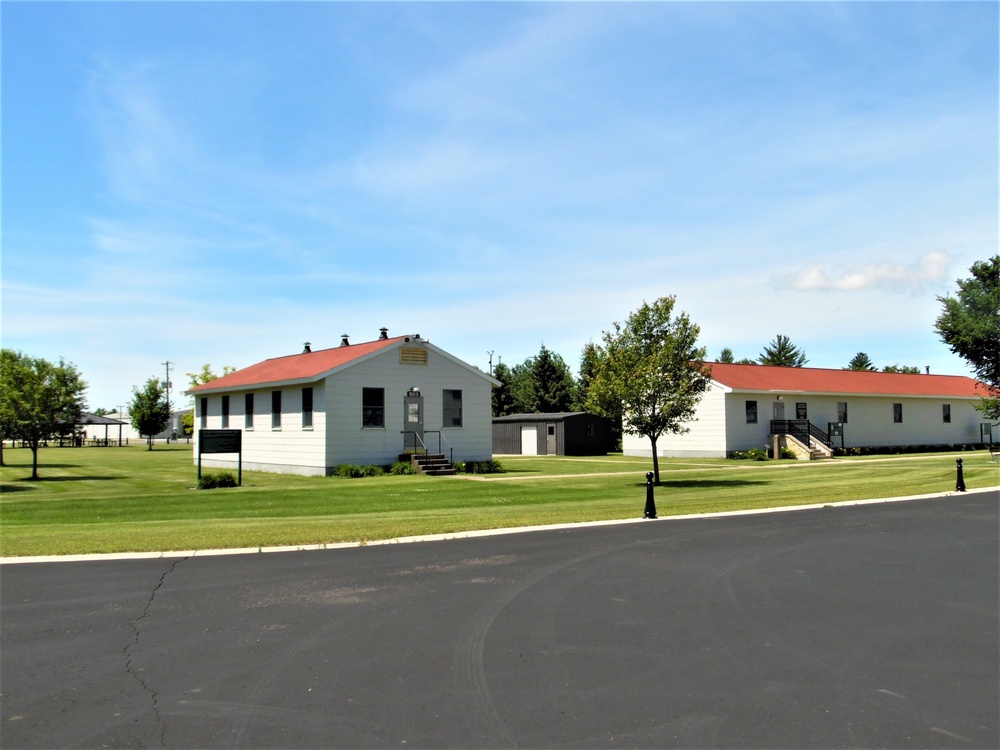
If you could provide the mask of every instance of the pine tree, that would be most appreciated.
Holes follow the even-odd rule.
[[[765,365],[793,367],[802,367],[808,362],[805,353],[791,343],[790,338],[779,333],[774,340],[765,347],[759,358],[760,364]]]
[[[843,369],[857,371],[876,371],[877,369],[869,357],[865,352],[858,352],[850,361],[847,367]]]
[[[575,401],[575,383],[568,367],[560,355],[549,350],[543,344],[538,355],[533,359],[531,370],[531,381],[534,394],[534,410],[539,413],[568,412]]]
[[[510,368],[500,360],[493,370],[493,377],[500,381],[500,385],[492,390],[492,412],[494,417],[505,416],[516,412],[513,407],[514,401],[512,393],[512,382],[513,376]]]

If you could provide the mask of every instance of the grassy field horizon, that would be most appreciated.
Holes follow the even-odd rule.
[[[651,459],[613,455],[593,457],[498,457],[507,472],[495,475],[461,475],[457,477],[391,476],[348,479],[243,472],[243,487],[198,491],[190,444],[159,445],[149,452],[144,445],[119,448],[41,448],[39,455],[39,480],[31,481],[31,451],[6,448],[0,474],[0,553],[1,557],[83,553],[160,551],[360,542],[417,535],[486,529],[641,517],[645,500],[645,473],[653,468]],[[779,461],[757,462],[716,459],[660,459],[661,485],[656,488],[657,511],[663,516],[907,496],[951,491],[955,488],[957,458],[963,458],[965,482],[969,489],[1000,486],[1000,468],[985,451],[864,457],[818,462]]]

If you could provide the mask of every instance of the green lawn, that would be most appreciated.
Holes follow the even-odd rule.
[[[245,547],[344,542],[475,529],[641,517],[645,501],[645,474],[652,462],[618,455],[593,458],[551,457],[500,457],[507,473],[485,477],[431,478],[416,476],[392,476],[351,480],[244,472],[242,488],[198,491],[190,445],[172,445],[149,452],[142,446],[119,448],[42,448],[39,455],[41,480],[30,481],[30,451],[6,448],[0,478],[0,556]],[[810,461],[739,462],[720,459],[661,459],[662,484],[655,493],[660,516],[910,495],[954,490],[956,457],[963,457],[966,483],[970,489],[1000,485],[1000,464],[991,463],[986,452]]]

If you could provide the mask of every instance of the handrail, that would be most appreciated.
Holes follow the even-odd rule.
[[[788,434],[802,441],[805,445],[809,444],[810,437],[814,437],[828,447],[832,447],[829,435],[818,427],[807,420],[771,420],[771,434]]]
[[[438,434],[438,453],[443,455],[442,450],[442,439],[449,449],[449,463],[454,463],[453,456],[454,448],[440,430],[432,430],[430,431],[425,431],[425,435],[430,434]]]
[[[411,434],[414,436],[414,441],[413,450],[416,451],[418,442],[420,443],[420,447],[427,453],[427,448],[423,440],[420,435],[417,431],[407,431],[405,430],[400,433],[404,435]],[[404,436],[404,452],[406,448],[406,439]]]

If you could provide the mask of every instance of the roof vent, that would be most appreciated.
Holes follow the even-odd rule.
[[[925,367],[926,374],[930,375],[930,367],[931,366],[927,365]]]
[[[307,341],[304,345],[303,353],[311,353],[311,343]]]
[[[383,327],[379,329],[380,331],[379,340],[387,340],[388,338],[388,329],[385,327]]]
[[[345,347],[350,345],[349,338],[348,334],[342,334],[342,338],[340,346]]]

